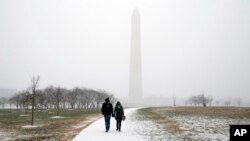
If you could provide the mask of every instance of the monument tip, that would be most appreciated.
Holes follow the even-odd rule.
[[[139,14],[139,11],[137,7],[136,6],[133,12],[133,14]]]

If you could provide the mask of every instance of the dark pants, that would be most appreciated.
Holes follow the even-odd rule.
[[[117,120],[116,125],[117,129],[116,127],[116,130],[121,131],[121,120]]]
[[[111,115],[105,114],[104,117],[105,123],[106,131],[109,131],[110,127],[110,121]]]

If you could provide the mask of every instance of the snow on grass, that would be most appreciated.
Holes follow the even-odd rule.
[[[24,129],[30,129],[42,127],[42,125],[25,125],[21,127]]]
[[[86,127],[87,126],[92,122],[100,118],[101,117],[93,117],[91,118],[87,118],[89,119],[85,120],[82,122],[76,125],[72,126],[74,128],[72,129],[77,129]]]
[[[65,118],[67,117],[59,116],[53,116],[49,118],[56,119],[60,119]]]
[[[7,133],[0,130],[0,137],[1,141],[3,136],[4,138],[6,134]]]
[[[177,138],[179,137],[175,135],[167,132],[162,128],[160,127],[152,121],[147,118],[143,115],[139,114],[134,114],[131,118],[131,127],[133,130],[134,131],[133,134],[142,136],[143,140],[148,141],[181,141],[181,139]]]
[[[29,115],[23,114],[19,115],[19,116],[23,117],[27,117]]]
[[[12,132],[13,133],[3,130],[0,129],[0,140],[3,141],[8,141],[15,140],[14,138],[10,138],[12,137],[14,133]]]
[[[243,118],[245,119],[234,117],[236,118],[231,118],[227,116],[215,116],[217,115],[210,116],[199,114],[201,115],[193,114],[182,114],[182,112],[179,113],[171,112],[167,108],[161,111],[158,109],[153,109],[152,111],[157,115],[161,117],[162,118],[156,119],[152,119],[154,120],[158,120],[159,129],[151,128],[151,134],[155,132],[160,132],[160,129],[166,128],[165,129],[165,134],[168,136],[164,136],[160,134],[155,133],[153,138],[150,139],[153,140],[157,140],[162,136],[161,140],[165,141],[166,140],[184,140],[201,141],[199,140],[208,141],[222,141],[229,140],[229,129],[231,124],[248,124],[250,123],[250,119],[248,118]],[[167,126],[164,127],[164,125],[168,125],[172,122],[168,122],[171,121],[180,129],[180,132],[171,132],[171,129]],[[152,121],[151,120],[150,117],[148,120]],[[162,134],[164,134],[163,131]],[[145,131],[146,133],[146,128]]]
[[[83,124],[72,126],[74,129],[77,129],[85,127],[89,124],[85,123],[83,123]]]
[[[122,131],[120,132],[115,131],[115,121],[112,117],[111,122],[111,131],[105,134],[104,124],[104,120],[103,118],[95,122],[82,131],[73,141],[82,141],[103,140],[103,139],[112,141],[116,140],[123,141],[178,141],[224,141],[229,140],[229,124],[250,124],[250,118],[241,119],[217,116],[209,116],[190,114],[178,114],[170,113],[170,111],[164,112],[158,111],[163,114],[160,114],[161,118],[152,119],[147,116],[136,110],[132,110],[130,111],[125,111],[126,117],[127,117],[125,122],[122,122]],[[172,130],[168,128],[175,128],[175,127],[181,130]],[[173,126],[164,126],[169,124],[173,124]],[[159,122],[155,122],[156,119]],[[153,113],[149,113],[152,115]]]
[[[191,138],[193,140],[197,140],[201,139],[206,140],[214,140],[221,141],[228,140],[229,138],[229,128],[230,124],[248,124],[250,121],[250,120],[242,120],[227,118],[213,118],[205,116],[192,116],[188,115],[190,116],[175,116],[171,119],[177,121],[180,126],[181,130],[183,128],[189,129],[183,131],[182,136],[185,137]]]
[[[221,141],[228,140],[229,134],[229,125],[225,119],[215,119],[204,116],[176,116],[171,118],[176,121],[180,125],[180,129],[184,129],[182,133],[181,134],[182,138],[188,138],[194,140],[201,140],[199,139],[207,140],[214,140]]]

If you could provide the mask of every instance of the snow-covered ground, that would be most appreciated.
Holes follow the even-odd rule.
[[[229,126],[235,124],[249,124],[250,120],[248,119],[243,119],[239,120],[239,119],[226,118],[222,118],[216,117],[218,118],[213,118],[205,116],[173,116],[172,119],[176,121],[180,126],[180,128],[184,129],[184,130],[180,136],[182,137],[180,138],[188,138],[193,140],[197,140],[212,141],[216,140],[217,141],[224,141],[229,140]]]
[[[66,118],[62,116],[53,116],[49,118],[56,119]]]
[[[126,121],[122,123],[122,132],[116,132],[116,126],[114,118],[112,118],[111,123],[111,131],[107,133],[105,132],[104,121],[104,117],[98,120],[80,132],[72,141],[89,141],[102,140],[117,141],[115,140],[124,141],[183,141],[187,140],[200,141],[224,141],[229,140],[229,124],[249,124],[250,120],[248,119],[240,120],[228,118],[213,118],[205,116],[178,115],[176,116],[171,115],[171,116],[165,115],[171,120],[176,122],[176,123],[182,131],[179,133],[171,133],[167,131],[169,130],[163,129],[161,125],[157,124],[144,116],[144,115],[137,111],[134,107],[133,109],[129,109],[125,110],[126,117]]]
[[[29,129],[35,128],[42,127],[42,125],[25,125],[23,126],[22,127],[22,128]]]
[[[200,116],[193,114],[195,115],[188,115],[174,114],[170,112],[169,112],[164,113],[163,111],[161,116],[166,118],[164,121],[164,119],[158,120],[160,121],[162,120],[162,122],[158,122],[157,126],[148,124],[152,121],[147,118],[146,119],[144,115],[137,114],[137,117],[140,118],[140,121],[148,122],[143,125],[147,124],[148,126],[142,130],[140,134],[144,133],[147,138],[147,140],[158,141],[158,140],[163,141],[184,141],[188,140],[197,141],[225,141],[229,140],[229,130],[230,125],[237,124],[248,124],[250,123],[250,119],[246,118],[242,119],[216,116],[215,117],[200,115]],[[180,132],[176,132],[172,133],[171,129],[167,128],[163,129],[164,124],[172,124],[174,123],[180,130]],[[152,136],[148,136],[147,134],[151,135]],[[172,110],[171,108],[168,110]]]
[[[134,127],[136,126],[132,118],[136,111],[136,109],[127,109],[125,110],[126,118],[125,122],[122,122],[122,125],[121,132],[116,131],[116,122],[114,118],[111,118],[111,127],[110,131],[106,133],[105,130],[104,118],[102,118],[98,120],[80,132],[73,140],[74,141],[99,141],[103,140],[114,141],[118,140],[121,141],[143,141],[143,139],[141,135],[135,134],[135,129]]]
[[[144,141],[180,141],[179,137],[165,131],[166,130],[162,128],[155,123],[144,116],[144,115],[136,113],[132,117],[131,115],[131,120],[133,123],[133,134],[140,135]]]
[[[167,141],[165,140],[172,141],[172,140],[179,141],[178,137],[166,132],[166,131],[158,126],[153,122],[144,117],[144,116],[137,113],[137,108],[133,108],[129,109],[125,109],[126,121],[122,123],[122,127],[121,132],[116,131],[116,122],[114,118],[111,119],[111,130],[107,133],[105,132],[104,119],[105,118],[102,118],[93,123],[89,126],[81,131],[72,141],[97,141],[102,140],[117,141],[115,140],[124,141]]]

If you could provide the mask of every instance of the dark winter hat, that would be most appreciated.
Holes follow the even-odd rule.
[[[107,98],[106,97],[105,102],[110,102],[109,98]]]
[[[117,105],[121,105],[121,104],[118,100]]]

